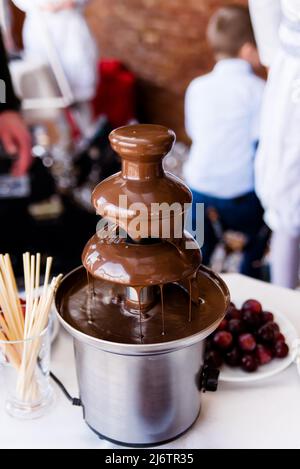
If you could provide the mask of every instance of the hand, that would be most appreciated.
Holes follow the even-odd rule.
[[[11,111],[6,111],[0,114],[0,139],[6,152],[12,156],[17,154],[18,158],[13,166],[12,175],[18,177],[26,174],[32,162],[31,141],[31,137],[19,113]]]
[[[46,3],[48,4],[41,6],[42,10],[54,13],[64,10],[68,9],[72,9],[76,7],[76,0],[61,0],[60,2],[50,3]]]

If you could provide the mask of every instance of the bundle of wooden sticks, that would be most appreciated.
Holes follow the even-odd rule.
[[[18,374],[16,394],[21,401],[33,401],[37,399],[39,393],[36,372],[43,333],[47,326],[55,292],[63,276],[54,277],[49,284],[52,264],[52,258],[47,258],[44,282],[41,286],[40,272],[41,268],[41,254],[33,255],[26,253],[23,257],[26,305],[24,314],[9,254],[0,255],[0,345],[6,358],[16,370]]]

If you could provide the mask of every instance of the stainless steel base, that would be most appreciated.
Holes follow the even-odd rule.
[[[106,439],[132,446],[157,444],[174,439],[190,428],[198,417],[201,405],[200,378],[202,365],[203,341],[188,347],[161,354],[136,356],[132,355],[120,355],[101,350],[83,343],[75,339],[74,343],[81,402],[84,408],[84,417],[87,424],[99,435],[104,435]]]
[[[174,441],[182,437],[183,436],[193,428],[197,421],[200,415],[200,412],[197,418],[189,428],[182,433],[171,439],[151,444],[128,444],[121,441],[119,441],[113,440],[104,435],[99,434],[98,432],[87,424],[87,425],[90,429],[92,431],[98,436],[100,440],[105,440],[115,445],[122,446],[128,448],[148,448],[162,446]]]

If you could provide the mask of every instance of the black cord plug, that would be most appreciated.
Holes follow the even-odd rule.
[[[51,378],[57,385],[63,393],[65,396],[73,406],[81,407],[82,405],[82,403],[80,399],[78,398],[73,398],[69,393],[65,387],[59,379],[51,372],[50,371],[50,376]]]

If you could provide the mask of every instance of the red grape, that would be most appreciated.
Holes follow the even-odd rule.
[[[231,308],[229,312],[227,312],[226,317],[227,320],[236,319],[240,319],[242,318],[242,314],[241,311],[235,308]]]
[[[242,369],[247,372],[251,373],[256,371],[258,367],[258,364],[256,358],[252,355],[246,355],[242,357],[241,363]]]
[[[262,314],[253,313],[250,309],[243,311],[243,319],[246,324],[249,328],[249,329],[253,331],[258,329],[261,325]]]
[[[238,348],[236,347],[230,351],[226,353],[225,357],[225,361],[229,366],[233,367],[237,367],[240,365],[241,361],[241,354]]]
[[[272,343],[276,340],[279,334],[279,328],[277,324],[273,322],[269,322],[261,327],[258,332],[258,334],[260,338],[263,342]]]
[[[285,358],[289,352],[289,348],[279,326],[274,320],[274,315],[269,311],[264,311],[260,302],[253,299],[249,299],[243,304],[241,309],[237,309],[235,304],[231,302],[226,314],[226,316],[220,324],[215,334],[210,337],[206,350],[205,356],[208,363],[215,367],[220,367],[223,361],[231,367],[239,367],[248,372],[255,372],[259,366],[265,365],[271,362],[273,358]]]
[[[228,323],[228,330],[231,334],[235,335],[239,335],[243,333],[245,330],[244,324],[241,320],[237,319],[231,319]]]
[[[226,314],[228,314],[232,311],[235,311],[237,308],[235,304],[231,302],[226,311]]]
[[[289,353],[289,348],[287,344],[284,342],[280,341],[275,344],[275,354],[277,358],[281,358],[282,359],[287,357]]]
[[[225,319],[223,319],[218,327],[217,331],[222,331],[227,330],[228,326],[228,321]]]
[[[286,342],[286,340],[285,336],[281,333],[280,332],[276,339],[276,343],[279,342]]]
[[[259,344],[260,345],[257,345],[256,353],[256,357],[260,365],[264,365],[269,363],[271,362],[273,357],[272,352],[269,348],[263,345]]]
[[[251,299],[249,300],[248,300],[243,304],[242,309],[244,311],[249,310],[253,313],[261,313],[262,311],[262,306],[258,301]]]
[[[232,344],[233,340],[232,334],[228,333],[230,332],[223,331],[221,331],[216,333],[213,340],[215,345],[220,349],[225,350],[229,349]]]
[[[262,323],[265,324],[269,322],[273,322],[274,320],[274,316],[271,312],[265,311],[262,314]]]
[[[210,367],[213,368],[219,368],[222,366],[223,362],[222,356],[221,355],[218,351],[214,350],[209,350],[211,351],[206,352],[205,357],[205,364]]]
[[[256,346],[256,341],[253,335],[249,333],[247,333],[240,335],[238,341],[239,343],[239,347],[245,352],[252,352],[255,350]]]

